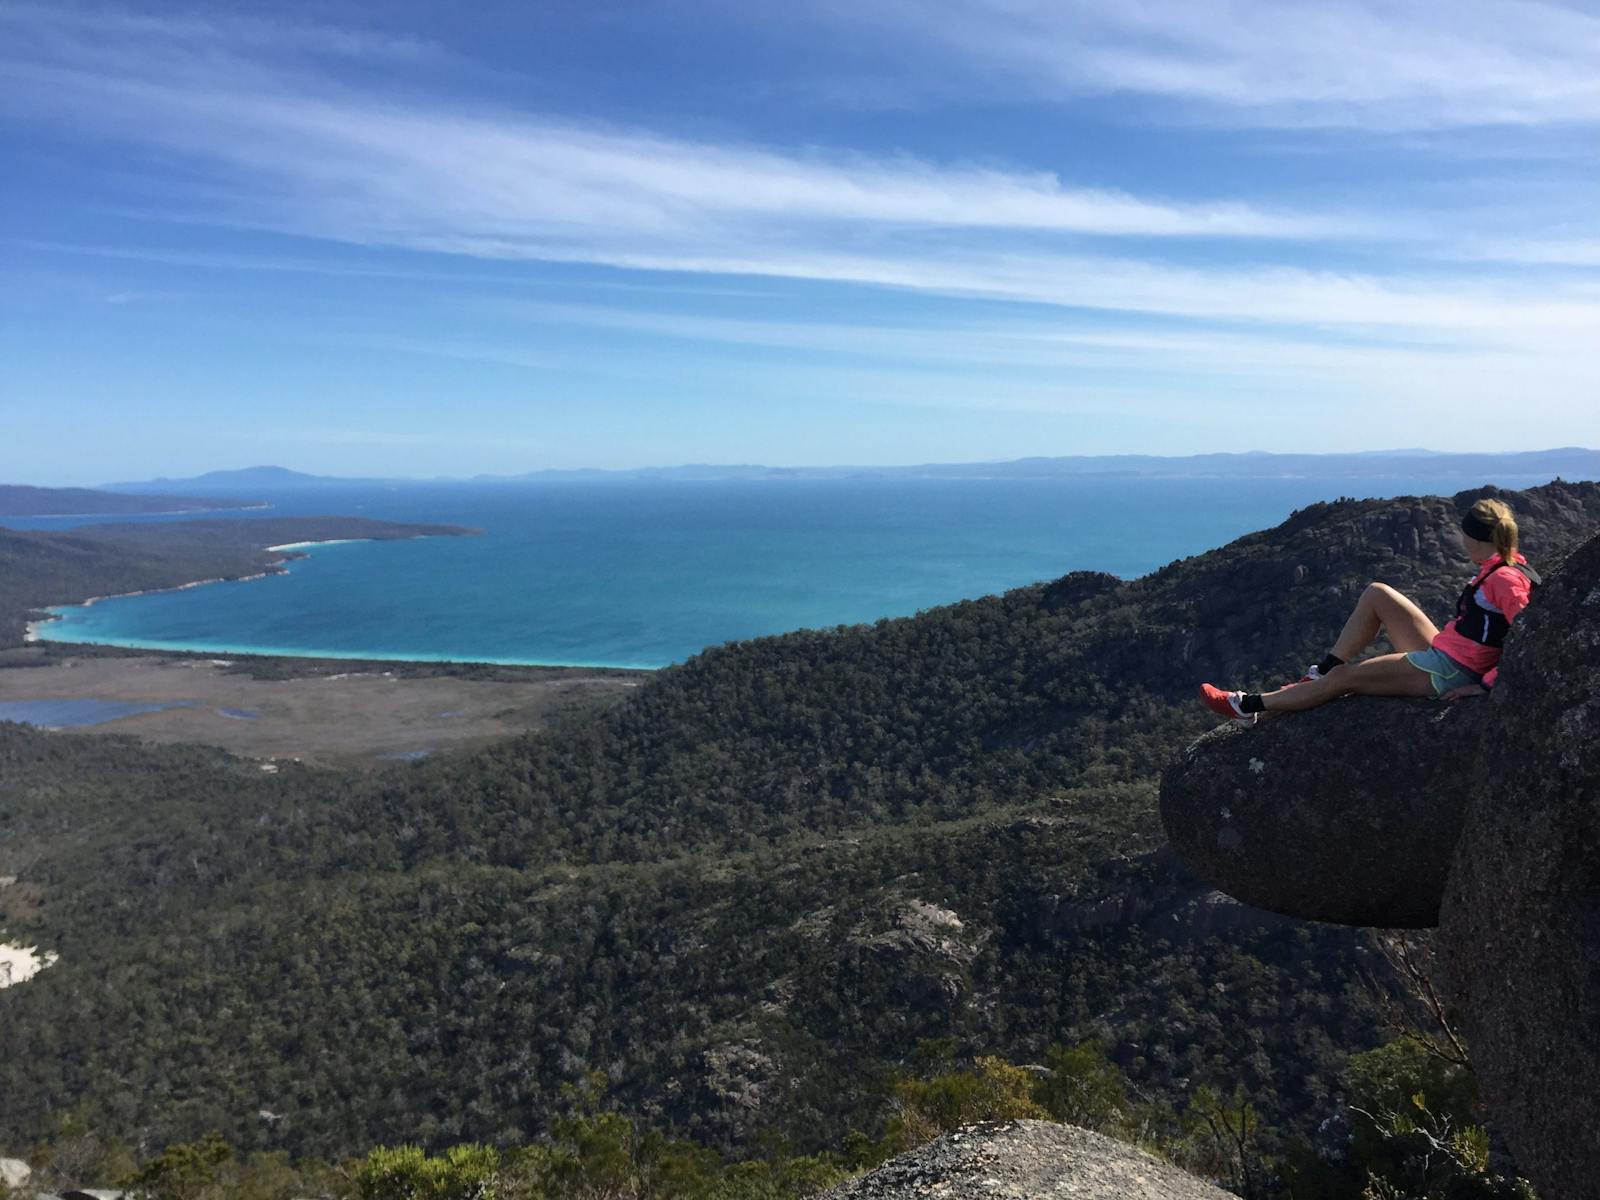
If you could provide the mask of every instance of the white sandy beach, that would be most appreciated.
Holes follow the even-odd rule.
[[[278,561],[271,570],[229,579],[218,577],[192,581],[166,588],[148,589],[91,597],[79,603],[52,605],[48,616],[26,623],[24,633],[24,643],[31,643],[43,640],[39,631],[50,622],[61,619],[60,609],[73,608],[88,608],[102,601],[185,590],[225,582],[244,582],[265,578],[270,574],[286,572],[282,559]],[[265,546],[264,551],[275,553],[298,551],[312,546],[349,544],[373,539],[324,539]]]
[[[286,560],[279,560],[270,570],[227,580],[220,577],[192,581],[166,588],[148,589],[91,597],[79,603],[52,605],[47,616],[27,623],[24,630],[24,643],[31,643],[43,640],[40,630],[46,625],[62,618],[59,610],[69,608],[89,608],[101,601],[185,590],[225,582],[245,582],[264,578],[271,574],[285,573],[287,569],[283,564]],[[375,540],[368,538],[348,539],[321,539],[266,546],[263,550],[273,553],[300,551],[310,547],[346,544]]]
[[[312,546],[348,544],[373,540],[366,538],[360,539],[328,539],[304,541],[268,546],[263,549],[271,552],[280,552],[301,550]]]
[[[43,626],[62,618],[57,610],[69,608],[88,608],[100,602],[114,599],[179,591],[224,582],[242,582],[264,578],[272,572],[259,572],[246,576],[241,576],[231,580],[220,577],[192,581],[166,588],[148,589],[91,597],[78,603],[53,605],[45,617],[29,622],[25,626],[24,641],[30,643],[42,640],[38,632]],[[268,547],[275,550],[281,547]]]

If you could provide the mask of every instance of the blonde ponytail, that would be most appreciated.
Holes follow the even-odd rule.
[[[1501,501],[1493,499],[1480,499],[1472,507],[1470,513],[1476,524],[1480,523],[1491,531],[1489,538],[1479,539],[1491,542],[1502,561],[1508,564],[1515,563],[1518,551],[1519,539],[1517,523],[1511,509]]]

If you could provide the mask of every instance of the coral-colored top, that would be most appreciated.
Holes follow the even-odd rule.
[[[1521,571],[1493,569],[1501,563],[1497,556],[1485,562],[1472,582],[1476,587],[1475,599],[1483,608],[1502,614],[1508,623],[1513,622],[1529,601],[1533,584]],[[1492,687],[1497,673],[1501,650],[1472,640],[1457,631],[1453,617],[1434,639],[1432,645],[1469,670],[1482,676],[1484,686]],[[1525,564],[1526,558],[1516,553],[1514,561]]]

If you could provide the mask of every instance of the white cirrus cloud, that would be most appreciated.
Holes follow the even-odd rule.
[[[882,0],[870,6],[825,0],[800,11],[816,22],[871,38],[880,59],[898,65],[911,86],[982,88],[991,94],[1064,99],[1101,95],[1146,97],[1182,104],[1189,119],[1291,127],[1339,126],[1396,131],[1502,124],[1592,123],[1600,121],[1600,16],[1579,7],[1531,0],[1298,0],[1184,0],[1172,3],[1104,3],[1099,0],[950,0],[933,7],[914,0]]]
[[[0,85],[15,118],[136,149],[168,215],[272,229],[354,244],[494,259],[595,264],[645,271],[815,280],[1208,324],[1276,326],[1300,341],[1353,331],[1509,352],[1548,351],[1579,384],[1600,372],[1592,331],[1600,327],[1600,297],[1589,282],[1525,279],[1514,271],[1422,269],[1403,255],[1436,235],[1392,213],[1296,213],[1235,201],[1168,200],[1073,186],[1046,172],[857,152],[719,144],[355,87],[322,67],[315,36],[233,23],[126,18],[108,40],[89,21],[19,5],[1,9]],[[1128,90],[1244,107],[1355,106],[1462,105],[1463,120],[1486,117],[1489,90],[1515,119],[1586,119],[1596,81],[1571,65],[1591,44],[1593,21],[1571,10],[1466,0],[1454,9],[1466,34],[1435,37],[1419,9],[1321,3],[1281,10],[1242,0],[1196,0],[1192,6],[1046,6],[1026,0],[954,0],[911,21],[916,36],[945,38],[984,62],[1033,61],[1090,90]],[[1296,253],[1307,243],[1333,251],[1390,239],[1385,270],[1336,269]],[[390,60],[426,50],[356,34],[332,40],[333,53]],[[1467,45],[1514,11],[1525,18],[1508,42]],[[1229,250],[1198,265],[1179,253],[1196,242]],[[1142,248],[1093,253],[1090,242],[1138,238]]]

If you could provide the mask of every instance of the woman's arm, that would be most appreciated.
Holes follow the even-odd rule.
[[[1504,616],[1508,623],[1514,623],[1520,613],[1527,605],[1531,597],[1532,585],[1527,576],[1516,570],[1505,569],[1496,571],[1485,580],[1480,589],[1485,599]]]
[[[1531,599],[1532,583],[1522,572],[1508,569],[1496,571],[1485,580],[1481,589],[1484,598],[1505,617],[1508,623],[1513,623]],[[1493,688],[1498,675],[1498,664],[1483,675],[1481,687],[1458,689],[1445,698],[1459,698],[1457,692],[1463,695],[1480,694]]]

